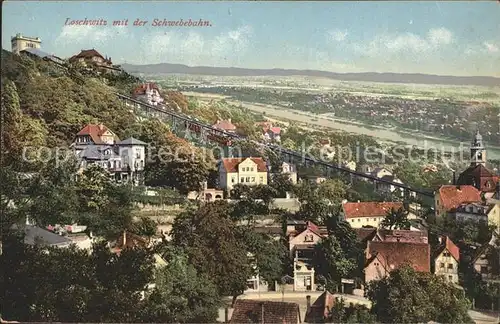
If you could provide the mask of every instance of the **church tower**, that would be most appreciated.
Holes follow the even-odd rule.
[[[470,150],[471,156],[471,166],[481,165],[485,166],[486,162],[486,151],[483,145],[482,137],[478,130],[471,144]]]

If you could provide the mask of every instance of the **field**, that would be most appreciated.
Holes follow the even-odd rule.
[[[441,85],[402,84],[367,82],[341,81],[325,78],[303,77],[299,76],[293,77],[228,77],[183,75],[168,75],[162,76],[156,75],[147,77],[156,81],[165,87],[180,87],[189,85],[237,87],[253,87],[261,89],[271,89],[298,92],[334,93],[341,92],[356,95],[379,97],[397,97],[407,99],[450,99],[460,101],[474,101],[500,104],[500,87],[463,86]]]

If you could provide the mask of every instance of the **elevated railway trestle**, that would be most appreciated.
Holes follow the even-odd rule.
[[[128,106],[136,115],[148,118],[157,118],[169,124],[174,128],[198,134],[199,138],[205,141],[214,142],[224,146],[231,146],[235,140],[241,140],[245,137],[224,131],[205,124],[190,117],[161,107],[151,105],[122,94],[117,94],[118,98]],[[412,188],[404,184],[399,183],[376,177],[372,175],[358,172],[342,166],[323,161],[311,156],[307,156],[304,152],[299,152],[286,149],[278,145],[258,143],[260,145],[265,146],[279,156],[286,162],[298,164],[300,163],[307,166],[312,165],[316,165],[323,168],[329,175],[332,171],[341,172],[356,177],[371,180],[375,182],[382,183],[401,189],[404,193],[405,198],[409,198],[411,192],[426,197],[434,197],[433,192],[423,189]]]

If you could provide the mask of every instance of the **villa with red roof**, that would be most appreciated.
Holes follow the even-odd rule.
[[[80,161],[80,172],[91,165],[97,165],[108,171],[117,182],[127,182],[130,180],[133,184],[137,185],[142,183],[145,164],[145,151],[147,144],[135,138],[129,138],[121,141],[116,134],[103,124],[88,124],[81,129],[77,134],[74,141],[71,146],[74,150],[75,154]]]
[[[423,243],[383,242],[379,242],[369,241],[366,251],[365,274],[365,283],[375,280],[379,280],[388,276],[390,272],[404,265],[409,265],[419,272],[430,272],[430,245]]]
[[[98,52],[94,49],[89,49],[87,50],[81,50],[81,52],[71,57],[68,61],[73,64],[77,63],[90,68],[97,68],[98,71],[103,72],[121,72],[121,69],[118,68],[118,66],[114,66],[112,62],[110,57],[105,57]]]
[[[280,141],[281,129],[282,128],[273,126],[271,122],[259,122],[255,124],[262,129],[262,135],[264,140],[267,141],[275,141],[279,142]]]
[[[144,83],[136,87],[132,92],[132,96],[133,98],[147,103],[155,106],[160,105],[165,101],[161,96],[159,91],[159,87],[154,83],[147,82],[149,83]]]
[[[352,228],[359,228],[366,226],[378,227],[387,214],[392,209],[397,210],[404,207],[402,202],[347,202],[343,204],[343,207],[342,213],[345,220],[350,224]],[[409,213],[408,218],[414,218],[415,216]]]
[[[237,184],[252,185],[262,184],[266,185],[268,178],[268,171],[266,163],[261,157],[249,157],[247,158],[223,158],[219,163],[219,186],[224,189],[231,190],[233,186]]]
[[[482,202],[481,193],[478,189],[471,185],[444,185],[437,190],[435,194],[435,209],[436,217],[441,217],[452,211],[456,210],[459,206],[465,203],[478,203]]]
[[[458,268],[460,256],[460,251],[458,247],[453,243],[449,237],[445,236],[446,237],[440,237],[440,245],[434,253],[434,274],[443,276],[448,281],[453,283],[458,284],[459,280],[458,273]]]

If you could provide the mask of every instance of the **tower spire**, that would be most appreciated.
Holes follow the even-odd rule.
[[[470,147],[471,159],[471,165],[475,166],[476,165],[482,164],[484,166],[486,162],[486,151],[484,146],[483,145],[482,135],[480,133],[478,128]]]

